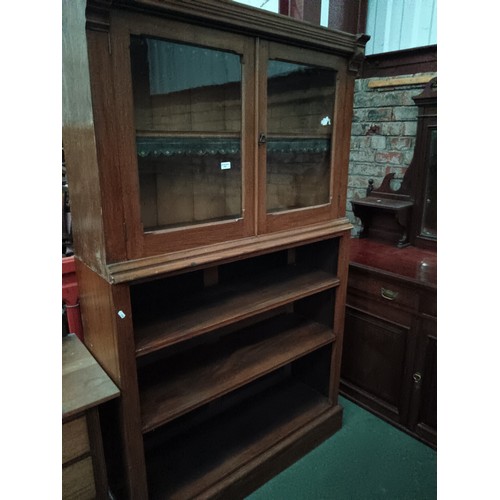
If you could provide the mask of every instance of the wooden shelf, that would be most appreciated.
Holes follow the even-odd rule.
[[[374,196],[372,196],[361,199],[352,200],[350,204],[370,207],[374,207],[382,209],[391,210],[400,210],[409,208],[413,206],[413,201],[386,198]]]
[[[341,408],[332,406],[328,399],[309,387],[292,379],[288,379],[260,394],[211,419],[191,428],[162,443],[161,447],[148,452],[146,456],[151,498],[193,498],[199,495],[209,499],[216,493],[221,494],[221,489],[235,483],[241,474],[247,474],[261,466],[268,473],[267,461],[289,449],[292,443],[326,421],[330,433],[334,432],[335,418],[341,416]],[[224,485],[216,484],[221,478],[225,478]],[[237,491],[242,495],[242,485],[238,484]]]
[[[214,286],[194,294],[187,299],[181,298],[180,303],[173,307],[164,316],[154,312],[149,318],[138,320],[135,325],[136,355],[142,356],[168,346],[203,334],[250,317],[279,307],[308,296],[338,286],[339,279],[324,271],[318,270],[305,270],[291,266],[285,270],[268,273],[264,276],[229,285]]]
[[[151,431],[161,425],[287,364],[333,341],[334,337],[332,330],[321,324],[289,314],[283,314],[224,337],[208,347],[203,346],[193,352],[189,351],[160,362],[140,373],[142,421],[143,432]]]

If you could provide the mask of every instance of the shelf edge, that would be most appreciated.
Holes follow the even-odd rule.
[[[223,243],[134,260],[108,264],[106,268],[107,272],[107,279],[111,284],[115,284],[140,280],[186,269],[192,270],[226,262],[243,257],[255,256],[270,251],[276,251],[300,244],[306,244],[322,240],[349,232],[353,226],[347,218],[341,218],[336,220],[304,227],[293,231],[284,231],[262,235],[259,235]]]

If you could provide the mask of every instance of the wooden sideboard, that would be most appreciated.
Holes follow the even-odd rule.
[[[98,406],[118,396],[119,390],[91,355],[76,335],[70,334],[62,339],[62,498],[83,500],[88,499],[108,499],[107,475],[103,449]]]
[[[369,239],[359,239],[353,238],[351,244],[341,379],[341,393],[381,417],[433,447],[436,446],[437,421],[436,417],[437,397],[436,354],[437,332],[436,273],[437,261],[436,252],[414,247],[399,248],[390,244]]]

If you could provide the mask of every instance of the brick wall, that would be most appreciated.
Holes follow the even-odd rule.
[[[378,187],[387,173],[395,172],[397,178],[402,178],[413,157],[417,124],[417,109],[412,98],[421,93],[425,84],[397,85],[382,87],[370,87],[370,83],[380,82],[383,78],[356,79],[354,99],[354,109],[352,129],[347,198],[347,216],[354,226],[353,235],[357,235],[360,229],[359,219],[354,217],[350,200],[365,197],[369,179],[374,179],[374,187]],[[436,72],[405,76],[436,76]],[[388,83],[395,78],[386,78]]]

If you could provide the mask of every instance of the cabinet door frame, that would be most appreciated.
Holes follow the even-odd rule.
[[[329,136],[331,142],[330,161],[329,200],[325,204],[270,213],[267,212],[267,152],[265,144],[258,145],[258,186],[257,191],[258,233],[262,234],[291,229],[308,224],[318,223],[345,216],[345,192],[347,188],[342,179],[347,177],[348,160],[350,139],[341,124],[346,120],[352,120],[352,110],[345,103],[350,102],[352,87],[350,80],[353,76],[348,72],[347,61],[336,55],[300,47],[296,47],[262,39],[259,41],[258,58],[258,92],[257,143],[259,134],[267,135],[267,64],[270,58],[300,64],[308,64],[336,70],[335,99],[332,111],[332,130]]]
[[[429,418],[437,421],[436,409],[437,402],[437,318],[424,313],[418,316],[418,335],[415,359],[412,369],[412,389],[408,423],[409,429],[431,446],[435,447],[437,443],[437,422],[426,420],[426,416],[433,415]]]
[[[250,236],[255,233],[254,211],[253,207],[255,195],[253,162],[254,158],[253,130],[254,126],[253,113],[255,90],[254,62],[255,43],[253,38],[169,19],[158,19],[147,15],[117,12],[113,15],[110,32],[110,53],[113,77],[115,106],[116,137],[122,138],[118,161],[122,190],[123,223],[125,227],[127,254],[129,260],[192,248]],[[190,226],[154,231],[144,231],[140,211],[139,177],[137,160],[131,66],[129,48],[131,35],[143,35],[233,52],[242,56],[242,123],[241,127],[242,197],[241,216],[227,221],[202,223]]]
[[[346,342],[348,343],[350,334],[347,323],[350,316],[372,324],[382,329],[386,328],[387,332],[404,335],[404,352],[401,362],[400,384],[397,404],[392,404],[382,397],[350,381],[345,376],[345,372],[342,376],[342,391],[346,396],[354,398],[358,402],[368,407],[374,412],[398,425],[405,425],[408,417],[410,393],[411,389],[409,373],[409,368],[413,363],[413,355],[416,340],[412,323],[406,325],[400,324],[380,316],[361,308],[350,306],[347,302],[346,307],[346,324],[344,334],[344,351],[346,351]]]

